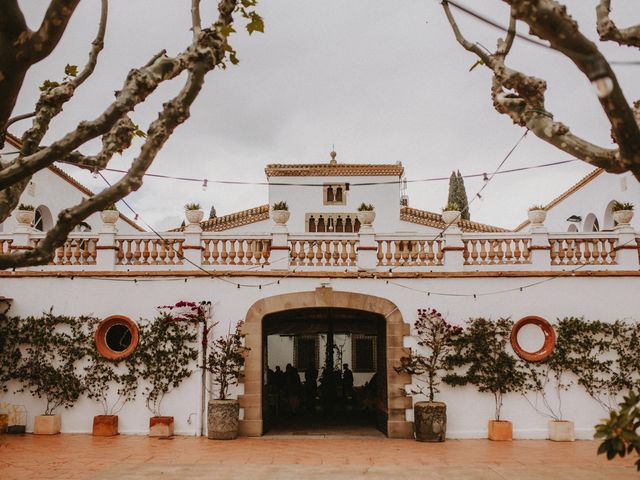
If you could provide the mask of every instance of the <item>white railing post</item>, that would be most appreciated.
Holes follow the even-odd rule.
[[[31,240],[31,233],[37,231],[28,224],[17,223],[12,233],[12,239],[11,250],[28,250],[32,249]]]
[[[102,271],[111,271],[115,269],[117,249],[116,241],[117,229],[115,223],[107,223],[103,222],[98,238],[96,250],[96,269]]]
[[[183,255],[185,260],[184,264],[187,269],[191,268],[194,266],[201,266],[202,262],[202,229],[199,223],[190,223],[185,228],[183,233],[185,240],[182,247],[183,251]]]
[[[616,263],[624,270],[630,269],[637,270],[639,265],[638,245],[636,239],[636,233],[631,225],[627,224],[620,224],[615,227],[615,232],[618,238],[616,257]]]
[[[378,245],[375,239],[375,233],[373,227],[363,229],[361,228],[358,234],[358,241],[356,262],[358,270],[371,271],[376,269],[378,260],[377,257]]]
[[[443,235],[445,241],[445,245],[442,250],[443,252],[443,263],[445,271],[462,271],[464,267],[464,258],[463,254],[464,250],[464,245],[462,237],[462,231],[457,225],[451,224],[445,231]]]
[[[271,250],[269,260],[269,264],[266,268],[270,270],[289,270],[290,258],[290,248],[288,238],[288,230],[285,224],[279,224],[275,223],[272,229],[271,240]]]
[[[551,264],[550,247],[548,231],[544,225],[535,225],[530,230],[530,234],[531,240],[529,249],[530,251],[530,262],[534,270],[548,270]]]

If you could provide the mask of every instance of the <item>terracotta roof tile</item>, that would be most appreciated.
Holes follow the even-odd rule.
[[[282,176],[402,176],[404,173],[404,168],[400,163],[394,164],[355,164],[333,163],[322,163],[320,164],[270,164],[266,166],[265,171],[267,177]]]
[[[200,225],[203,231],[216,232],[222,231],[269,219],[269,205],[265,204],[257,207],[206,220],[201,222]],[[183,231],[185,227],[181,227],[171,230],[173,231]]]
[[[51,172],[58,176],[73,186],[84,194],[90,197],[96,194],[89,189],[73,177],[55,165],[50,165],[48,168]],[[18,149],[22,148],[21,140],[8,132],[6,134],[6,139],[9,144]],[[129,218],[121,213],[119,213],[120,219],[127,223],[140,232],[146,231]]]
[[[601,174],[605,172],[605,170],[601,168],[596,168],[563,193],[544,206],[544,210],[547,211],[554,207],[574,193],[589,183],[596,178]],[[531,223],[528,219],[517,226],[513,231],[519,231]]]
[[[408,207],[401,207],[400,216],[400,220],[423,225],[439,229],[445,228],[446,224],[443,222],[441,214]],[[510,230],[467,220],[461,220],[460,227],[464,232],[507,232]]]

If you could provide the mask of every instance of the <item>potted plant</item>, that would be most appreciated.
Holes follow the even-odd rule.
[[[557,338],[554,349],[550,356],[540,362],[524,362],[525,382],[522,395],[535,411],[548,419],[548,439],[554,441],[575,441],[575,428],[573,422],[565,419],[562,407],[562,394],[573,385],[573,381],[567,378],[567,374],[571,374],[571,361],[569,356],[571,351],[574,347],[572,343],[572,333],[573,327],[569,321],[561,320],[557,327]],[[554,395],[549,395],[551,390]]]
[[[398,372],[405,372],[413,375],[413,379],[421,383],[411,390],[411,394],[426,396],[429,401],[420,401],[414,404],[414,424],[416,440],[426,442],[440,442],[445,441],[446,433],[446,403],[434,401],[441,379],[442,374],[448,370],[447,358],[453,351],[453,338],[462,333],[462,328],[447,323],[440,313],[433,309],[418,309],[418,318],[414,325],[419,351],[412,350],[410,356],[401,358],[401,365],[394,368]]]
[[[208,438],[212,439],[223,440],[235,439],[238,435],[239,415],[239,406],[238,399],[229,399],[229,386],[237,384],[244,364],[244,355],[248,349],[242,345],[244,336],[241,332],[242,322],[238,322],[235,330],[217,338],[212,344],[207,359],[205,367],[210,373],[216,399],[208,400]]]
[[[103,223],[112,225],[116,223],[119,218],[119,213],[116,207],[115,203],[111,203],[104,208],[100,213],[100,216]]]
[[[84,391],[82,379],[75,365],[84,357],[89,339],[81,333],[83,319],[73,317],[55,316],[50,312],[44,316],[39,318],[31,317],[24,319],[21,328],[21,340],[24,346],[23,355],[17,374],[22,386],[18,392],[27,391],[33,395],[46,400],[46,405],[43,415],[35,416],[34,434],[58,434],[61,428],[61,417],[54,413],[58,407],[70,408]]]
[[[539,226],[543,224],[546,218],[547,213],[544,206],[536,204],[529,207],[527,214],[530,222],[533,225]]]
[[[524,374],[518,360],[506,351],[513,323],[510,319],[500,318],[496,322],[482,318],[468,319],[464,333],[454,338],[454,352],[448,358],[450,368],[462,368],[467,370],[447,374],[443,380],[448,384],[454,386],[461,386],[469,384],[475,385],[480,392],[487,392],[493,395],[495,403],[495,413],[494,420],[490,420],[488,426],[488,436],[490,440],[501,440],[506,441],[512,439],[512,422],[501,419],[501,411],[504,395],[513,392],[520,392],[524,385]]]
[[[161,411],[162,401],[171,388],[177,388],[182,381],[191,376],[192,372],[190,365],[197,357],[197,349],[193,346],[196,336],[189,324],[173,321],[171,316],[162,316],[142,326],[140,334],[140,342],[136,351],[138,377],[147,381],[143,391],[147,408],[154,414],[150,419],[150,436],[169,437],[173,435],[174,420],[172,416],[162,416]]]
[[[461,219],[461,213],[460,208],[458,204],[454,202],[449,202],[446,206],[442,208],[442,219],[446,226],[452,225],[457,226]]]
[[[204,216],[204,212],[201,208],[200,203],[188,203],[184,206],[185,210],[185,215],[187,220],[189,224],[199,224],[202,220]]]
[[[619,408],[611,413],[608,419],[601,420],[604,422],[596,426],[596,432],[594,437],[603,439],[598,449],[598,454],[606,453],[608,461],[619,455],[622,458],[634,451],[637,456],[635,463],[637,470],[640,471],[640,395],[635,392],[630,392],[619,405]]]
[[[614,201],[612,207],[612,211],[613,217],[616,223],[620,225],[628,225],[632,219],[634,214],[634,204],[629,202],[624,202]]]
[[[94,416],[92,434],[96,436],[113,436],[118,434],[118,413],[126,403],[134,398],[138,384],[134,363],[130,360],[132,357],[119,361],[110,360],[101,356],[95,349],[91,348],[90,362],[85,369],[84,383],[88,397],[100,403],[103,414]]]
[[[375,207],[371,204],[367,204],[363,202],[357,209],[358,213],[357,215],[359,220],[362,225],[366,225],[370,226],[373,222],[375,218]]]
[[[20,203],[17,208],[14,212],[14,216],[16,220],[20,225],[24,225],[29,226],[33,224],[35,217],[35,207],[29,204]]]
[[[290,213],[288,210],[288,205],[286,201],[274,202],[271,208],[271,216],[274,222],[279,225],[283,225],[286,224],[290,217]]]

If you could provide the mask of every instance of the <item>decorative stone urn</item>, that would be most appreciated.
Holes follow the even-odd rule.
[[[149,437],[160,437],[165,438],[173,436],[174,430],[174,416],[156,416],[154,417],[150,417],[149,428]]]
[[[52,435],[60,433],[61,427],[61,419],[60,415],[40,415],[35,417],[34,422],[34,429],[33,433],[37,435]]]
[[[442,220],[447,226],[452,225],[457,226],[461,219],[461,212],[457,210],[446,210],[442,212]]]
[[[33,224],[35,217],[35,210],[14,210],[14,216],[18,224],[25,226],[30,226]]]
[[[285,225],[289,219],[290,217],[290,212],[287,210],[272,210],[271,213],[271,217],[276,224],[281,225]]]
[[[239,418],[239,401],[232,399],[227,400],[209,400],[208,405],[208,415],[207,419],[208,429],[208,438],[216,440],[229,440],[237,438],[238,434]]]
[[[561,420],[548,420],[548,426],[549,440],[563,442],[570,442],[575,441],[575,430],[573,421]]]
[[[199,224],[202,220],[204,216],[204,211],[200,210],[185,210],[185,215],[188,223],[191,224]]]
[[[632,219],[634,215],[634,210],[618,210],[613,212],[613,217],[615,221],[616,221],[618,225],[628,225]]]
[[[488,423],[488,436],[489,440],[496,441],[511,441],[513,429],[511,421],[497,420],[490,420]]]
[[[444,442],[446,434],[446,424],[447,420],[446,413],[446,404],[442,402],[431,402],[424,401],[415,403],[414,410],[414,420],[415,436],[417,441],[426,442]]]
[[[116,223],[119,218],[119,212],[116,210],[104,210],[100,212],[100,215],[101,219],[104,224],[113,225]]]
[[[547,212],[544,210],[534,209],[536,210],[530,210],[527,212],[528,218],[531,224],[534,225],[538,226],[543,224],[546,218]]]
[[[357,212],[357,216],[361,224],[369,226],[372,225],[373,221],[375,220],[376,212],[372,210],[368,210],[370,211],[361,211]]]
[[[93,423],[92,436],[113,436],[118,435],[118,415],[99,415],[93,417]]]

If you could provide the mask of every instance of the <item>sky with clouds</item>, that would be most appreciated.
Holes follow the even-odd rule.
[[[438,0],[392,2],[379,0],[262,0],[257,7],[265,22],[265,33],[248,36],[240,27],[232,39],[241,64],[211,72],[187,122],[178,128],[157,158],[149,172],[214,180],[265,181],[264,166],[269,163],[314,163],[327,161],[333,144],[339,161],[349,163],[403,163],[409,181],[449,175],[454,169],[466,174],[492,172],[524,132],[493,109],[489,93],[490,75],[486,68],[469,69],[476,59],[456,43]],[[95,72],[52,125],[46,143],[73,129],[81,119],[94,118],[109,104],[130,68],[143,65],[163,47],[172,55],[190,43],[190,0],[111,0],[105,48]],[[548,81],[547,109],[576,133],[604,146],[611,146],[608,123],[590,83],[569,60],[555,52],[516,40],[507,64]],[[530,204],[548,202],[592,169],[581,161],[564,165],[497,176],[470,209],[473,220],[512,228],[522,221]],[[209,185],[206,191],[198,184],[147,178],[142,188],[128,198],[143,220],[157,228],[171,228],[183,221],[182,205],[192,201],[200,202],[206,211],[213,204],[220,215],[267,203],[266,186]],[[83,65],[100,16],[97,0],[81,2],[56,52],[29,71],[14,113],[31,112],[43,79],[60,80],[66,63]],[[569,157],[530,134],[506,162],[505,169],[565,160]],[[448,182],[410,182],[408,189],[411,206],[437,212],[446,202]],[[161,104],[179,89],[183,76],[159,88],[145,104],[138,107],[131,118],[144,129],[154,119]],[[492,49],[500,32],[458,12],[459,27],[468,38]],[[585,33],[595,40],[595,0],[569,0],[564,2]],[[615,66],[615,71],[630,102],[640,98],[639,66]],[[459,0],[504,25],[508,20],[508,8],[499,0]],[[638,0],[614,0],[613,18],[622,26],[640,23]],[[43,0],[20,0],[31,28],[36,28],[49,2]],[[602,50],[610,60],[640,60],[640,51],[603,43]],[[72,167],[64,168],[95,191],[105,187],[101,180]],[[141,143],[138,139],[130,150],[111,162],[113,168],[127,168]],[[482,187],[482,179],[467,179],[466,186],[469,198]],[[216,2],[203,0],[203,19],[212,20]],[[17,123],[12,133],[20,135],[30,122]],[[97,151],[98,142],[84,148],[85,154]],[[118,174],[106,173],[115,182]],[[519,23],[520,33],[528,30]]]

